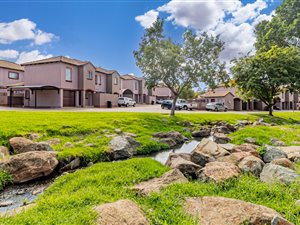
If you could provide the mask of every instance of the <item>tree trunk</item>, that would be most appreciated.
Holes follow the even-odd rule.
[[[271,104],[269,107],[268,105],[269,111],[269,116],[273,116],[273,108],[272,110],[273,106]]]
[[[174,93],[174,97],[173,101],[170,115],[173,116],[175,115],[175,111],[177,99],[178,99],[178,95],[175,95]]]

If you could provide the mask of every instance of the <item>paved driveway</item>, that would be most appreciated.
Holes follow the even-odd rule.
[[[161,105],[138,105],[135,107],[125,107],[105,108],[85,108],[67,107],[60,109],[43,109],[23,108],[16,108],[4,107],[0,107],[0,111],[58,111],[63,112],[61,111],[70,112],[139,112],[143,113],[147,112],[152,113],[170,113],[170,110],[165,109],[161,109]],[[177,110],[176,113],[219,113],[217,112],[211,112],[194,110],[192,111],[181,110]],[[249,113],[253,113],[253,111],[243,111],[241,112],[233,111],[229,113],[233,113],[242,114]]]

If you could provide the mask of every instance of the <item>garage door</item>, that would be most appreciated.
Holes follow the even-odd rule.
[[[63,106],[66,107],[74,107],[75,105],[75,91],[68,91],[64,90],[63,95]]]

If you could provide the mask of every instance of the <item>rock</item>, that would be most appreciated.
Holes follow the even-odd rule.
[[[247,138],[245,138],[244,141],[245,143],[252,144],[256,144],[256,139],[249,137]]]
[[[151,224],[149,222],[140,209],[137,204],[129,200],[119,200],[113,203],[108,203],[95,207],[94,210],[96,211],[97,215],[96,223],[94,224],[101,225],[147,225]]]
[[[295,166],[294,165],[289,159],[285,158],[278,158],[280,159],[276,159],[272,160],[271,164],[273,164],[285,167],[290,169],[295,170]]]
[[[203,181],[213,181],[217,183],[223,182],[229,179],[234,178],[239,176],[241,171],[240,170],[237,166],[231,163],[223,162],[209,162],[211,163],[207,163],[205,167],[201,169],[198,175],[198,178]]]
[[[251,155],[244,158],[242,160],[238,165],[238,166],[242,172],[251,173],[255,175],[255,176],[259,176],[262,171],[263,168],[265,164],[264,163],[262,160],[256,157]]]
[[[171,184],[178,183],[184,183],[188,182],[187,178],[181,173],[179,169],[174,169],[172,170],[167,172],[160,177],[149,180],[136,185],[132,188],[133,190],[138,192],[140,195],[144,196],[148,195],[152,192],[158,192],[163,188]]]
[[[267,224],[271,225],[271,222],[277,217],[284,220],[279,213],[274,210],[261,205],[258,205],[240,200],[228,198],[220,197],[200,197],[196,198],[188,198],[185,200],[184,209],[187,213],[194,217],[201,225],[242,225],[240,224],[263,225]],[[293,225],[293,224],[285,220],[286,221],[285,225]],[[284,225],[283,223],[280,225]]]
[[[176,131],[171,131],[169,132],[161,132],[153,134],[154,139],[155,138],[158,138],[159,141],[168,145],[171,147],[173,147],[180,144],[184,143],[187,139],[186,137],[185,137],[180,133]]]
[[[52,138],[54,139],[47,140],[46,143],[48,143],[50,145],[56,145],[60,143],[60,139],[58,138]]]
[[[6,207],[14,204],[14,202],[12,201],[3,201],[5,202],[0,202],[0,207]]]
[[[66,148],[72,148],[75,146],[70,142],[66,142],[63,147]]]
[[[120,129],[115,129],[115,131],[114,129],[115,133],[120,134],[122,133],[122,130]]]
[[[266,183],[272,183],[281,182],[287,184],[294,182],[295,182],[300,179],[300,175],[296,173],[296,172],[292,170],[278,165],[272,164],[266,164],[266,165],[263,169],[261,174],[260,175],[260,180]]]
[[[47,143],[45,142],[41,142],[35,143],[28,139],[20,137],[14,137],[9,140],[9,143],[13,149],[16,154],[17,154],[34,151],[53,151],[52,147]]]
[[[32,194],[35,195],[41,194],[45,189],[45,187],[40,187],[42,188],[38,188],[32,191]]]
[[[170,161],[170,167],[173,169],[178,169],[187,177],[192,176],[190,177],[196,178],[198,172],[201,168],[200,166],[192,162],[180,157],[177,157]]]
[[[0,213],[0,217],[12,217],[17,215],[18,214],[22,213],[35,206],[36,204],[34,203],[29,204],[24,206],[21,206],[17,208],[15,208],[11,210],[3,212]]]
[[[10,153],[9,155],[9,151],[8,148],[4,147],[5,146],[0,146],[0,159],[2,159],[8,157],[9,157]]]
[[[251,124],[251,122],[246,120],[241,120],[243,121],[237,121],[237,122],[236,126],[239,127],[243,127]]]
[[[233,153],[235,148],[236,148],[236,145],[235,144],[227,143],[225,144],[219,144],[219,146],[220,146],[226,150],[227,151],[231,153]]]
[[[188,161],[191,161],[191,154],[189,153],[170,153],[168,158],[165,164],[165,165],[170,167],[173,160],[179,157],[180,157]]]
[[[279,216],[276,216],[272,219],[271,224],[272,225],[294,225],[285,219]]]
[[[235,146],[232,152],[248,152],[254,156],[260,158],[261,158],[261,157],[257,151],[258,147],[257,145],[251,144],[246,143],[246,144],[239,145]]]
[[[87,167],[90,167],[95,164],[93,162],[89,162],[87,165]]]
[[[64,171],[73,170],[79,167],[80,167],[80,158],[77,157],[74,159],[69,163],[62,168],[61,171]]]
[[[213,134],[214,140],[215,142],[221,144],[225,144],[231,141],[231,139],[224,134],[222,133],[215,133]]]
[[[136,148],[141,144],[132,138],[128,136],[116,136],[109,142],[109,146],[110,150],[109,151],[109,155],[111,160],[117,160],[131,158],[136,152]]]
[[[192,132],[192,136],[195,137],[200,138],[209,137],[211,132],[212,131],[208,128],[201,128],[200,130]]]
[[[34,141],[40,138],[40,135],[37,133],[30,133],[28,136],[29,139],[33,141]]]
[[[216,143],[206,138],[204,138],[191,153],[191,161],[203,167],[206,163],[215,161],[218,158],[224,156],[231,154],[230,153]]]
[[[283,141],[273,138],[271,140],[272,145],[277,146],[286,146],[286,145]]]
[[[183,126],[188,127],[192,127],[195,125],[193,123],[189,121],[185,121],[183,124]]]
[[[297,207],[300,207],[300,200],[297,200],[295,203],[296,208]]]
[[[9,140],[9,143],[10,145],[16,154],[30,151],[34,151],[34,149],[31,149],[33,143],[34,142],[30,140],[22,137],[14,137]]]
[[[285,147],[279,147],[277,148],[281,150],[287,154],[289,160],[294,161],[292,162],[300,161],[300,146],[289,146]]]
[[[0,168],[6,171],[12,175],[14,183],[24,183],[24,182],[49,175],[55,169],[58,164],[58,160],[57,160],[54,152],[42,151],[33,151],[31,152],[22,153],[20,154],[11,156],[10,158],[0,161]]]
[[[277,148],[270,146],[266,146],[266,151],[263,156],[263,161],[266,163],[270,163],[272,160],[282,158],[286,158],[288,157],[286,153]]]
[[[214,128],[213,127],[213,132],[218,133],[228,134],[232,132],[227,126],[218,126]]]
[[[242,161],[245,157],[250,156],[252,155],[248,152],[236,152],[234,153],[233,153],[229,155],[221,157],[218,158],[217,161],[222,162],[226,162],[231,163],[237,165],[238,165],[240,161]]]

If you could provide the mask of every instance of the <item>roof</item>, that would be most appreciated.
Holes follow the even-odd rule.
[[[220,91],[216,92],[212,91],[209,91],[207,92],[201,96],[205,98],[218,97],[224,97],[228,95],[228,94],[232,94],[230,95],[235,96],[229,91]]]
[[[130,74],[124,74],[126,75],[122,75],[121,78],[125,80],[141,80],[144,78],[138,77],[134,76],[136,75]]]
[[[24,67],[23,67],[20,65],[16,63],[3,60],[0,60],[0,68],[12,69],[13,70],[24,71]]]
[[[91,62],[87,61],[82,61],[75,59],[70,58],[62,56],[56,56],[58,57],[53,57],[45,59],[29,62],[21,64],[22,66],[35,65],[49,63],[61,62],[77,66],[80,66],[85,65],[89,63],[93,65],[94,66]]]
[[[112,74],[118,71],[114,70],[108,70],[101,67],[96,67],[96,72],[98,72],[106,74]]]

